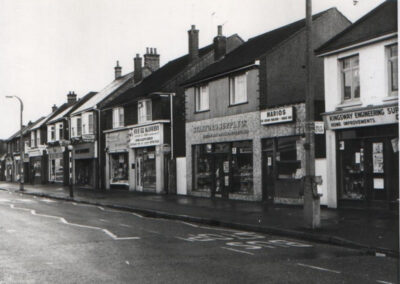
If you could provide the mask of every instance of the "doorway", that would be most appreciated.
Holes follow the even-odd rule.
[[[215,182],[214,191],[213,193],[214,197],[227,198],[229,197],[230,177],[230,163],[229,156],[226,154],[215,154],[214,159],[214,168]]]

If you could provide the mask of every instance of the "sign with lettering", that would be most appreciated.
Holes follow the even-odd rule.
[[[114,152],[118,152],[125,151],[128,149],[129,139],[129,131],[127,130],[121,130],[123,131],[119,131],[108,133],[106,135],[106,146],[108,150],[110,153]]]
[[[315,134],[324,134],[324,122],[322,121],[315,121],[315,125],[314,123],[315,129]]]
[[[398,123],[398,105],[389,106],[372,108],[354,111],[342,112],[327,114],[324,115],[324,119],[327,127],[327,129],[338,129],[360,127],[389,124]]]
[[[291,107],[283,107],[279,108],[262,110],[260,113],[261,123],[262,125],[273,124],[278,123],[289,122],[293,121],[293,107],[289,106]]]
[[[247,134],[249,133],[247,120],[238,120],[234,121],[224,122],[202,125],[193,127],[193,133],[196,134],[198,133],[203,134],[203,139],[218,137],[227,136],[233,136],[243,134]]]
[[[139,127],[138,127],[131,129],[129,133],[129,145],[131,148],[144,147],[158,145],[162,144],[161,143],[161,125],[159,124],[155,124],[151,125]]]

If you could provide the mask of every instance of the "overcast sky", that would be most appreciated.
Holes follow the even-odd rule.
[[[228,36],[237,32],[244,40],[305,17],[305,0],[172,0],[168,1],[154,0],[0,0],[0,139],[6,139],[19,129],[19,103],[14,99],[5,99],[4,95],[18,95],[24,100],[24,123],[35,120],[50,113],[52,104],[60,105],[66,101],[66,96],[69,91],[75,91],[80,97],[91,91],[98,91],[113,80],[115,61],[119,59],[123,74],[133,71],[133,58],[136,53],[144,54],[146,47],[156,47],[160,55],[161,65],[188,52],[187,31],[193,23],[199,29],[200,47],[210,44],[216,33],[218,24],[223,24],[223,33]],[[353,0],[313,0],[313,14],[335,6],[353,22],[384,1],[382,0],[359,0],[357,5],[353,5]]]

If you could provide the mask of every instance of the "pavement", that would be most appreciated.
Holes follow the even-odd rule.
[[[100,206],[23,194],[11,191],[0,191],[0,283],[261,283],[382,283],[387,284],[398,283],[397,269],[400,259],[369,255],[361,250],[267,234],[200,224],[172,219],[147,217],[137,213]]]
[[[321,208],[321,228],[314,230],[304,227],[302,208],[297,206],[288,206],[268,205],[258,202],[237,201],[173,195],[160,195],[120,190],[102,191],[74,188],[74,201],[79,203],[90,204],[139,213],[149,217],[156,217],[197,223],[289,237],[305,240],[336,245],[363,250],[372,254],[399,257],[399,251],[398,245],[399,237],[398,216],[397,212],[383,210],[335,209]],[[69,188],[58,184],[40,185],[30,185],[26,184],[24,194],[39,196],[56,199],[69,200]],[[0,182],[0,190],[18,191],[20,184],[14,183]]]

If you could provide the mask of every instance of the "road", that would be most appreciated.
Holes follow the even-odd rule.
[[[133,213],[95,206],[35,197],[12,192],[0,191],[0,283],[396,283],[397,259],[365,255],[362,251],[275,236],[234,230],[218,227],[211,227],[171,220],[149,218]]]

